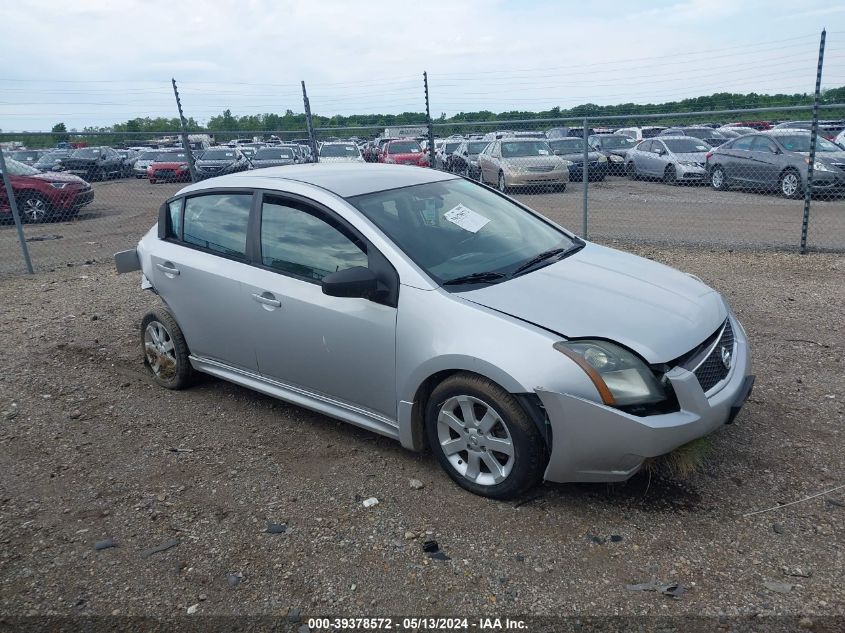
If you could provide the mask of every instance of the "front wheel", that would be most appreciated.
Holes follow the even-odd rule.
[[[537,428],[515,397],[490,380],[474,374],[458,373],[444,380],[431,394],[426,409],[426,425],[429,442],[438,461],[450,477],[460,486],[473,493],[496,499],[508,499],[517,497],[541,482],[548,457],[545,444]]]
[[[49,203],[39,194],[32,192],[27,192],[21,198],[18,204],[22,220],[31,223],[41,223],[47,220],[50,213]]]
[[[668,165],[665,170],[663,179],[665,184],[673,185],[677,184],[677,176],[675,168],[673,165]]]
[[[498,187],[499,191],[503,193],[507,193],[508,187],[505,178],[504,173],[500,171],[498,177]]]
[[[626,168],[626,174],[630,180],[636,180],[638,177],[637,171],[633,161],[627,163]]]
[[[723,166],[716,165],[713,169],[710,176],[711,185],[713,189],[721,191],[727,190],[727,179]]]
[[[791,199],[798,198],[802,192],[801,180],[799,174],[793,170],[787,170],[781,175],[779,183],[780,192],[782,196]]]
[[[141,335],[145,365],[150,371],[156,383],[165,388],[176,390],[186,388],[193,378],[193,369],[190,363],[188,346],[178,324],[171,314],[165,310],[157,310],[146,314],[141,323]]]

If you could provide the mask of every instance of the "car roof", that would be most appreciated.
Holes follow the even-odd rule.
[[[338,163],[328,164],[312,163],[295,166],[272,167],[223,176],[203,181],[185,188],[183,192],[201,191],[209,188],[228,187],[246,187],[267,188],[268,181],[277,180],[281,186],[283,181],[292,181],[307,184],[324,189],[344,198],[381,191],[434,182],[458,179],[458,176],[437,170],[404,165]]]

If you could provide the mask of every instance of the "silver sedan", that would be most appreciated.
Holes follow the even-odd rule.
[[[647,458],[659,455],[732,422],[754,384],[745,332],[723,297],[693,276],[641,258],[585,241],[499,192],[469,180],[435,170],[368,164],[315,165],[273,168],[218,177],[188,186],[162,204],[158,221],[134,249],[115,255],[118,271],[142,270],[142,288],[153,289],[167,304],[142,318],[140,334],[144,358],[156,382],[169,389],[186,388],[195,372],[207,373],[391,437],[412,451],[430,449],[453,480],[471,492],[502,499],[518,496],[541,481],[622,481],[634,475]]]
[[[625,158],[626,172],[630,178],[647,177],[661,178],[668,184],[676,184],[684,182],[704,182],[707,176],[706,163],[706,154],[714,149],[707,142],[688,136],[667,136],[642,141],[636,146],[628,151]]]

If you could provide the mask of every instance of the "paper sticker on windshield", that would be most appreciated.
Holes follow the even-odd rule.
[[[538,152],[539,155],[549,155],[549,150],[539,149]]]
[[[482,228],[491,220],[475,212],[461,204],[459,204],[444,214],[444,218],[465,230],[474,233],[478,232]]]

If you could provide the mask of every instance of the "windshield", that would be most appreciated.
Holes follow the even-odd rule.
[[[203,160],[220,160],[231,161],[235,160],[235,150],[220,150],[210,149],[205,152],[203,156]]]
[[[727,137],[717,130],[710,128],[703,128],[701,129],[687,129],[684,131],[686,135],[701,139],[726,139]]]
[[[393,142],[388,145],[388,153],[392,154],[415,153],[421,152],[421,146],[415,141],[401,141],[399,142]]]
[[[146,151],[141,153],[138,159],[140,161],[150,161],[155,159],[161,152],[155,151]]]
[[[31,162],[37,160],[40,154],[36,151],[16,151],[11,154],[11,156],[14,160]]]
[[[82,148],[74,151],[70,158],[91,159],[100,157],[101,151],[99,148]]]
[[[506,198],[466,180],[456,179],[407,187],[353,197],[348,200],[373,222],[437,283],[475,273],[492,271],[508,274],[539,254],[554,248],[567,248],[574,243],[569,236]]]
[[[320,157],[357,157],[359,153],[357,146],[350,144],[324,144],[320,150]]]
[[[155,162],[187,162],[187,157],[185,153],[168,152],[170,153],[161,153],[156,156]]]
[[[703,141],[692,138],[685,138],[683,139],[675,139],[663,140],[663,143],[667,146],[668,150],[674,153],[687,153],[706,152],[712,149],[712,146]]]
[[[810,152],[810,134],[794,134],[796,135],[782,136],[779,135],[775,137],[783,146],[787,151],[800,152]],[[816,142],[816,152],[842,152],[842,149],[833,143],[821,137],[817,137]]]
[[[600,137],[597,139],[603,149],[627,149],[632,147],[636,144],[626,136],[618,135],[612,135],[610,136]]]
[[[270,160],[293,159],[294,157],[293,151],[289,149],[277,149],[262,149],[257,152],[254,158],[257,160]]]
[[[451,154],[460,146],[461,142],[447,142],[444,146],[443,152],[446,154]]]
[[[584,144],[583,139],[572,138],[568,139],[562,139],[549,141],[549,144],[553,150],[559,151],[565,153],[583,152]]]
[[[468,154],[480,154],[489,143],[484,141],[479,142],[470,142],[468,145]]]
[[[47,153],[40,157],[37,162],[40,163],[50,163],[55,162],[68,155],[70,152],[63,150],[56,150]]]
[[[41,174],[38,170],[30,166],[10,158],[6,160],[6,166],[9,174],[19,176],[31,176]]]
[[[541,141],[506,141],[501,143],[501,149],[502,157],[506,158],[536,156],[548,156],[553,153],[547,142]]]

